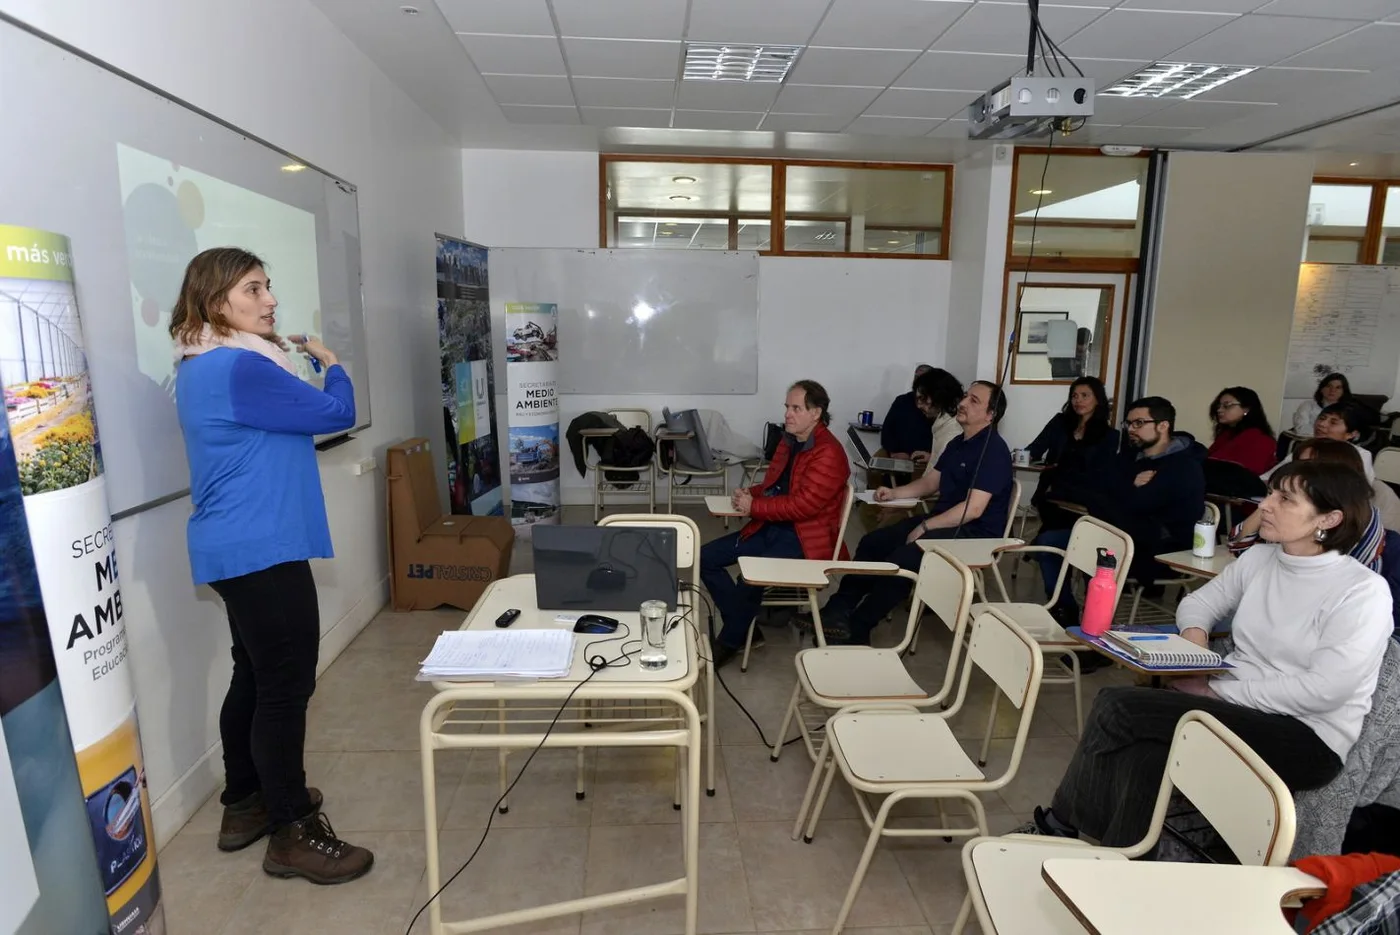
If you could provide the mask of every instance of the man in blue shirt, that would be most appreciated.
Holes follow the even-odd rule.
[[[918,516],[872,531],[861,540],[854,557],[858,561],[886,561],[917,572],[924,552],[916,543],[921,539],[1001,537],[1005,532],[1013,481],[1013,469],[1010,450],[995,428],[1006,411],[1006,398],[999,385],[986,381],[975,381],[958,404],[956,418],[964,432],[949,443],[935,465],[911,483],[894,488],[880,487],[874,497],[878,501],[939,496],[930,515]],[[827,643],[869,644],[871,631],[910,591],[910,581],[901,577],[848,575],[821,613]]]
[[[915,390],[911,385],[911,391],[895,397],[882,424],[880,436],[881,446],[888,456],[899,459],[911,459],[915,452],[927,452],[931,450],[931,431],[930,420],[919,407]],[[916,385],[919,377],[933,369],[929,364],[919,364],[913,374]]]

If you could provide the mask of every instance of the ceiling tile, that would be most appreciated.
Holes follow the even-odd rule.
[[[828,5],[828,0],[705,0],[691,0],[691,12],[687,38],[694,40],[724,41],[738,43],[807,44]]]
[[[676,78],[680,67],[681,43],[675,42],[564,38],[563,43],[570,73],[574,76],[632,78]]]
[[[1157,127],[1133,126],[1106,130],[1100,139],[1103,143],[1168,148],[1183,145],[1192,136],[1200,132],[1202,128],[1188,127]]]
[[[891,89],[884,92],[868,109],[867,113],[872,116],[907,117],[942,119],[964,114],[973,98],[963,91],[940,91],[901,89]]]
[[[1143,9],[1173,12],[1220,13],[1237,15],[1254,11],[1270,0],[1123,0],[1119,7],[1125,9]]]
[[[846,128],[846,132],[851,133],[882,136],[892,136],[911,137],[924,135],[945,121],[934,119],[890,117],[883,116],[862,115]]]
[[[1060,44],[1070,55],[1097,58],[1126,58],[1156,61],[1167,59],[1177,49],[1230,22],[1230,17],[1197,13],[1144,11],[1116,9],[1107,13],[1069,40]]]
[[[436,0],[436,4],[455,33],[489,33],[519,35],[555,36],[554,29],[545,0]]]
[[[1257,116],[1263,111],[1271,109],[1272,105],[1229,102],[1218,102],[1191,100],[1172,103],[1138,122],[1145,125],[1166,126],[1190,126],[1210,128],[1226,124],[1238,119]]]
[[[1320,90],[1346,87],[1348,83],[1365,79],[1367,73],[1351,71],[1330,71],[1285,67],[1270,67],[1260,69],[1193,98],[1199,101],[1234,101],[1284,104]]]
[[[1397,45],[1400,41],[1400,24],[1378,24],[1366,26],[1284,60],[1283,64],[1295,67],[1324,68],[1373,69],[1392,64],[1396,59]]]
[[[825,85],[848,85],[888,87],[918,56],[918,51],[895,51],[860,49],[841,49],[812,47],[803,51],[788,80],[794,83]]]
[[[650,80],[585,77],[574,77],[573,82],[574,93],[579,105],[587,107],[629,107],[670,109],[675,93],[675,83],[673,79]]]
[[[781,86],[773,83],[753,83],[730,81],[690,81],[680,81],[676,104],[677,109],[721,111],[728,110],[748,112],[767,111],[779,93]]]
[[[483,78],[499,104],[547,105],[573,107],[574,97],[566,77],[558,76],[532,76],[488,75]]]
[[[528,124],[579,124],[580,122],[576,109],[572,107],[509,105],[502,105],[500,109],[511,123]]]
[[[610,0],[606,3],[600,3],[595,0],[553,0],[553,6],[562,36],[637,39],[659,39],[680,40],[683,34],[685,18],[685,0]]]
[[[835,0],[812,41],[813,45],[845,47],[924,50],[965,12],[973,6],[970,0]]]
[[[959,90],[978,92],[987,90],[999,82],[1024,69],[1025,56],[931,51],[923,54],[896,82],[896,87]]]
[[[676,110],[674,126],[680,128],[715,130],[756,130],[765,115],[761,112],[745,112],[698,110]]]
[[[458,38],[466,49],[478,71],[485,74],[565,75],[565,70],[557,39],[552,38],[489,35],[459,34]]]
[[[1316,0],[1273,0],[1255,11],[1266,14],[1369,21],[1381,20],[1389,16],[1400,14],[1400,0],[1327,0],[1323,2]]]
[[[634,127],[644,127],[653,128],[670,126],[670,109],[584,107],[580,107],[584,123],[593,126],[625,128]]]
[[[1174,57],[1184,61],[1227,64],[1256,65],[1270,65],[1356,28],[1355,22],[1292,17],[1266,16],[1250,14],[1233,20],[1211,34],[1188,45],[1176,52]]]
[[[854,87],[787,84],[779,95],[772,108],[783,113],[842,114],[852,117],[861,112],[882,92],[883,87]]]
[[[763,131],[782,132],[840,132],[852,119],[847,116],[820,114],[786,114],[769,112],[760,127]]]
[[[1096,95],[1094,102],[1094,113],[1091,119],[1099,123],[1124,124],[1139,121],[1168,106],[1171,102],[1155,98],[1126,98],[1114,96]]]
[[[934,43],[932,49],[943,51],[1005,53],[1025,55],[1030,22],[1027,4],[1021,2],[1009,3],[981,0]],[[1047,33],[1060,44],[1104,13],[1103,9],[1043,4],[1039,7],[1041,22]],[[1102,53],[1101,57],[1121,57],[1121,53]]]
[[[1087,77],[1094,79],[1096,88],[1101,89],[1111,86],[1126,77],[1140,70],[1152,62],[1142,60],[1104,59],[1077,57],[1075,62]],[[1074,70],[1066,65],[1065,70],[1067,74],[1074,74]]]
[[[945,121],[937,126],[926,135],[930,138],[953,139],[967,140],[968,126],[966,119],[954,118]]]

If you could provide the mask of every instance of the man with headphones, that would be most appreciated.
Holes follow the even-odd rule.
[[[886,561],[917,572],[924,552],[916,543],[921,539],[1000,537],[1004,534],[1013,486],[1013,469],[1010,450],[995,428],[1006,412],[1006,399],[999,384],[987,381],[974,381],[957,406],[956,419],[963,433],[949,442],[937,462],[920,477],[903,486],[879,488],[874,495],[877,501],[938,496],[929,515],[915,517],[872,531],[861,540],[854,557],[858,561]],[[908,595],[911,585],[907,579],[890,576],[847,575],[821,613],[827,643],[868,645],[873,628]]]

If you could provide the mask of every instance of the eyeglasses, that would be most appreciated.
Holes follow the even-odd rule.
[[[1147,425],[1151,425],[1165,420],[1142,419],[1124,421],[1123,426],[1128,429],[1135,430],[1139,429]]]
[[[1222,402],[1216,407],[1217,411],[1227,410],[1241,407],[1242,404],[1235,401],[1231,401],[1227,402]]]

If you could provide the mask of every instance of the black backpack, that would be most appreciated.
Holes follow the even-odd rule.
[[[655,453],[655,443],[645,430],[639,427],[627,427],[619,430],[609,439],[611,451],[607,452],[606,463],[618,467],[638,467],[646,465]],[[608,481],[616,483],[635,482],[638,476],[632,472],[612,471],[605,471],[604,475]]]

